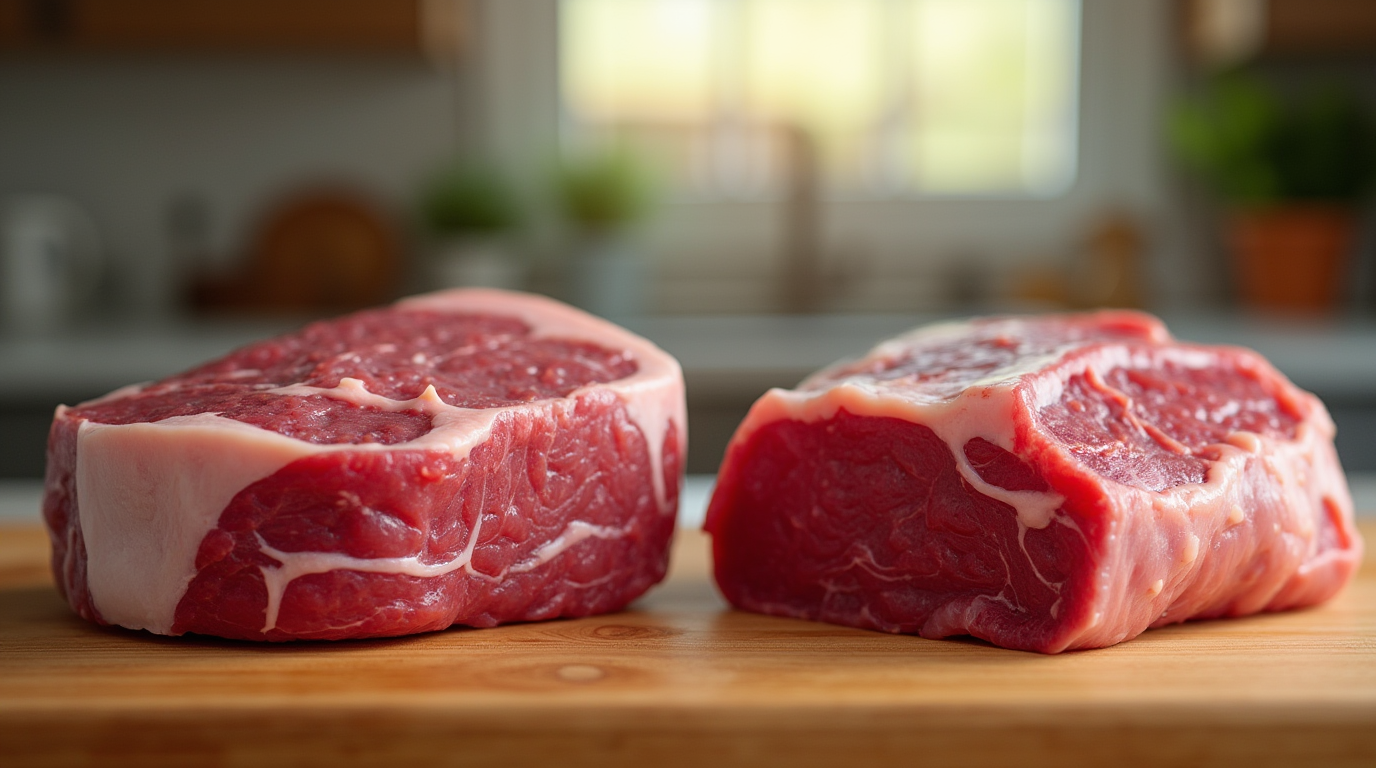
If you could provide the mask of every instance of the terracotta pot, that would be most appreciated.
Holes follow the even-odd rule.
[[[1357,232],[1358,216],[1354,208],[1338,205],[1310,204],[1291,204],[1274,207],[1236,211],[1229,218],[1228,236],[1240,297],[1245,306],[1256,309],[1312,312],[1332,310],[1337,304]]]

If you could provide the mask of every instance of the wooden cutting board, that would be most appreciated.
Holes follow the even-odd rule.
[[[0,764],[18,765],[441,765],[676,766],[891,764],[935,766],[976,764],[1130,766],[1135,765],[1376,766],[1376,566],[1370,557],[1355,584],[1329,605],[1303,612],[1191,624],[1156,630],[1113,648],[1050,657],[995,648],[975,641],[932,641],[730,611],[709,585],[706,538],[695,532],[680,533],[670,580],[626,612],[602,617],[375,641],[274,645],[157,636],[92,626],[76,618],[56,594],[46,573],[47,542],[38,528],[0,528]],[[1376,524],[1364,524],[1366,540],[1376,542]]]

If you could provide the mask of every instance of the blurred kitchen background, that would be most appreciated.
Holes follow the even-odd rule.
[[[1376,3],[1369,0],[27,0],[0,0],[0,507],[32,511],[52,408],[175,371],[300,322],[443,286],[485,285],[543,291],[624,323],[681,358],[689,384],[692,473],[713,473],[732,429],[758,394],[924,321],[974,313],[1122,306],[1159,312],[1182,338],[1253,346],[1327,402],[1339,426],[1339,449],[1363,507],[1376,510],[1376,224],[1371,205],[1376,148]]]

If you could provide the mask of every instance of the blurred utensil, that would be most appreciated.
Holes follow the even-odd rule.
[[[50,195],[21,195],[0,200],[0,314],[4,327],[23,333],[39,333],[53,330],[70,321],[83,304],[92,298],[99,284],[103,263],[99,234],[94,222],[82,208],[66,198]]]

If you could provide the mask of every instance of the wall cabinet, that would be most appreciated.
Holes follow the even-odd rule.
[[[253,53],[258,52],[414,53],[433,56],[451,55],[461,49],[470,16],[466,0],[0,0],[0,51],[197,52]]]
[[[1183,35],[1193,57],[1202,62],[1225,65],[1255,58],[1301,59],[1326,58],[1376,58],[1376,3],[1371,0],[1183,0],[1181,18]]]

